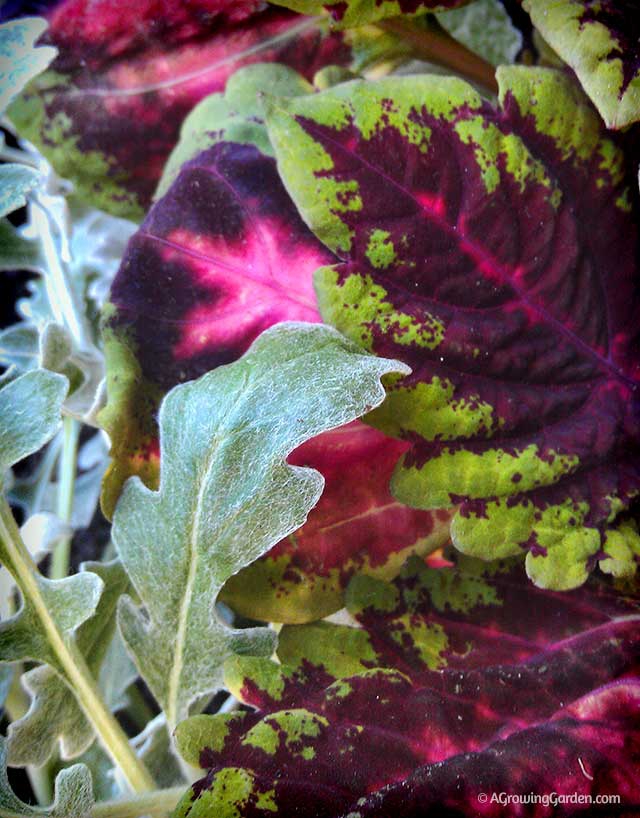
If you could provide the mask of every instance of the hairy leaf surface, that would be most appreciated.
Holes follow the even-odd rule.
[[[316,471],[288,466],[284,459],[301,443],[332,427],[341,426],[378,404],[384,396],[379,376],[403,368],[398,364],[365,355],[329,327],[290,323],[263,332],[241,360],[212,372],[194,382],[175,387],[163,402],[159,417],[161,462],[160,489],[155,493],[135,478],[127,483],[114,514],[113,538],[122,561],[144,607],[145,613],[130,600],[120,607],[119,626],[140,671],[164,711],[171,730],[188,712],[190,703],[220,686],[222,662],[234,653],[271,653],[275,634],[267,629],[232,630],[225,627],[215,614],[213,603],[226,580],[300,526],[319,498],[324,480]]]
[[[180,126],[187,113],[208,94],[221,90],[233,72],[247,63],[276,61],[294,66],[309,77],[324,64],[345,62],[351,53],[339,34],[325,34],[316,21],[304,19],[282,9],[265,9],[259,3],[201,0],[180,4],[145,0],[137,3],[81,0],[61,0],[49,15],[48,38],[60,51],[50,70],[36,80],[9,112],[20,132],[40,148],[59,174],[73,180],[79,198],[111,213],[139,220],[148,206],[166,160],[177,141]]]
[[[194,717],[177,727],[178,746],[188,761],[209,771],[186,796],[174,815],[192,818],[224,814],[254,817],[271,815],[320,817],[445,815],[479,816],[479,792],[618,794],[626,807],[637,803],[640,793],[636,772],[640,754],[640,686],[637,676],[640,660],[638,591],[618,596],[608,583],[593,583],[563,595],[534,588],[514,561],[489,566],[463,557],[457,567],[433,568],[413,559],[393,584],[356,576],[348,592],[348,610],[354,618],[353,627],[321,623],[283,628],[277,653],[283,664],[243,657],[228,662],[225,679],[233,692],[259,712]],[[520,806],[493,807],[485,814],[506,817],[522,815]],[[541,809],[526,814],[540,816],[553,814]]]
[[[320,321],[311,279],[316,268],[335,259],[306,229],[280,182],[256,101],[259,91],[277,87],[290,94],[308,93],[311,87],[295,72],[282,66],[263,65],[244,68],[229,81],[225,94],[208,97],[186,120],[180,142],[169,162],[160,189],[168,188],[130,244],[111,293],[112,311],[107,321],[106,341],[110,402],[101,419],[111,436],[114,462],[105,482],[103,505],[109,512],[126,477],[137,472],[151,488],[157,484],[157,437],[154,415],[160,397],[171,385],[238,358],[262,330],[282,320]],[[327,487],[307,525],[280,544],[269,555],[230,581],[223,599],[248,616],[275,621],[306,621],[341,608],[341,595],[353,571],[366,570],[389,579],[409,552],[427,553],[448,538],[448,517],[404,507],[390,496],[388,485],[394,463],[406,446],[356,422],[347,428],[318,437],[293,454],[289,462],[318,468],[327,480]],[[363,528],[359,540],[352,536],[355,527]],[[219,123],[213,133],[208,123]]]
[[[22,90],[29,80],[47,68],[56,55],[56,49],[49,47],[35,47],[35,42],[46,29],[46,20],[34,17],[27,17],[20,20],[7,22],[0,25],[0,113],[3,113],[14,97]]]
[[[335,25],[339,27],[354,27],[386,18],[401,15],[414,15],[442,11],[463,5],[470,0],[273,0],[278,4],[305,14],[319,14],[325,11],[329,13]]]
[[[369,420],[381,429],[413,443],[394,476],[392,488],[399,500],[425,509],[461,504],[452,526],[453,541],[462,550],[487,559],[527,552],[527,572],[541,586],[565,589],[580,585],[597,562],[606,559],[610,524],[640,490],[640,419],[638,349],[637,233],[623,155],[603,133],[600,121],[565,75],[546,69],[504,68],[499,70],[500,107],[494,110],[467,84],[455,78],[430,77],[392,78],[375,83],[351,83],[314,96],[271,102],[268,123],[284,181],[310,227],[343,261],[316,274],[322,316],[366,348],[384,356],[394,355],[412,366],[412,376],[389,384],[389,399]],[[637,562],[630,558],[626,571],[634,573]]]
[[[8,737],[8,759],[11,766],[23,766],[30,763],[39,766],[45,763],[60,743],[60,757],[65,760],[76,758],[86,751],[95,738],[94,731],[67,685],[49,666],[31,669],[22,676],[22,684],[31,696],[31,705],[26,715],[9,726]],[[98,678],[114,635],[116,607],[119,597],[129,589],[129,582],[121,566],[116,562],[110,564],[84,563],[83,570],[99,576],[105,585],[94,615],[78,628],[75,640],[94,678]],[[100,686],[110,709],[122,704],[123,685],[131,683],[131,676],[126,674],[113,687],[106,689]]]
[[[54,803],[46,809],[31,806],[25,803],[13,792],[8,779],[6,767],[6,740],[0,736],[0,814],[5,818],[89,818],[94,801],[91,774],[88,768],[83,764],[74,765],[61,771],[56,777]]]
[[[622,128],[640,120],[640,12],[636,0],[524,0],[523,5],[544,38],[568,65],[572,67],[609,128]]]

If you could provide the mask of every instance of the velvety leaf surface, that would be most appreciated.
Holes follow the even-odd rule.
[[[47,665],[27,671],[22,678],[22,684],[31,697],[30,708],[24,717],[11,723],[8,732],[8,761],[13,766],[24,766],[30,763],[40,766],[45,763],[60,744],[60,757],[66,760],[78,757],[91,745],[95,737],[93,729],[64,681]],[[94,678],[98,678],[114,635],[116,606],[120,596],[129,590],[129,582],[121,566],[116,562],[110,564],[85,563],[83,569],[99,576],[105,585],[94,615],[77,629],[76,642]],[[121,688],[116,692],[101,688],[110,707],[120,705]],[[131,677],[126,675],[118,684],[131,682]]]
[[[343,261],[316,274],[322,316],[371,351],[403,360],[413,368],[409,378],[388,384],[389,399],[369,420],[382,430],[413,443],[394,475],[392,490],[399,500],[423,509],[460,505],[452,526],[453,542],[462,550],[487,559],[527,552],[526,570],[538,585],[563,589],[579,585],[598,561],[606,561],[609,525],[640,491],[639,455],[637,233],[623,155],[604,134],[599,119],[569,79],[550,69],[500,68],[500,107],[493,110],[469,85],[457,79],[425,76],[349,84],[309,97],[272,101],[267,119],[283,179],[310,227]],[[636,559],[628,560],[627,573],[636,571]]]
[[[127,1],[62,0],[49,14],[50,27],[47,37],[60,51],[50,70],[39,78],[11,108],[10,115],[20,132],[39,147],[60,175],[72,179],[80,198],[111,213],[139,220],[148,206],[166,160],[177,141],[181,123],[188,112],[207,95],[222,90],[229,76],[243,64],[276,61],[293,66],[310,78],[323,64],[345,62],[350,53],[339,34],[325,34],[314,20],[306,20],[279,8],[255,11],[262,3],[203,0],[175,4],[156,0],[143,0],[133,6]]]
[[[7,22],[0,25],[0,113],[3,113],[11,101],[22,89],[30,79],[47,68],[56,55],[55,49],[48,47],[35,47],[35,43],[46,28],[46,20],[34,17],[26,17],[21,20]]]
[[[235,653],[270,655],[276,634],[265,628],[229,629],[218,619],[213,605],[225,581],[299,527],[321,495],[323,480],[317,472],[287,465],[284,459],[299,445],[323,431],[352,421],[384,399],[380,376],[405,369],[400,364],[366,355],[329,327],[286,322],[263,333],[240,360],[209,373],[196,381],[175,387],[164,400],[159,415],[161,466],[159,491],[151,491],[135,478],[127,483],[115,511],[112,532],[114,543],[143,607],[124,597],[119,610],[119,628],[140,672],[164,711],[170,729],[187,716],[191,702],[218,689],[223,661]]]
[[[275,3],[305,14],[319,14],[325,11],[329,13],[334,24],[339,27],[354,27],[386,18],[401,15],[414,15],[441,11],[463,5],[470,0],[274,0]]]
[[[529,13],[534,24],[545,39],[565,62],[572,67],[609,128],[621,128],[640,120],[640,12],[636,0],[523,0],[523,6]]]
[[[520,806],[481,805],[479,792],[617,794],[626,808],[640,800],[637,766],[640,759],[640,641],[637,588],[628,596],[593,581],[577,591],[560,594],[537,589],[526,580],[518,561],[486,566],[463,556],[458,567],[431,568],[414,558],[393,584],[358,576],[351,583],[347,601],[354,627],[321,623],[283,628],[277,653],[283,664],[241,657],[228,663],[225,678],[233,693],[259,711],[195,717],[177,727],[177,744],[187,760],[210,771],[184,799],[174,815],[201,818],[222,815],[252,816],[403,816],[542,816],[579,814],[581,807],[558,814],[550,808],[521,812]]]
[[[0,814],[5,818],[70,818],[89,818],[94,801],[91,774],[88,768],[83,764],[78,764],[61,771],[55,779],[55,802],[48,808],[33,807],[23,802],[13,791],[8,779],[6,765],[6,740],[0,735]]]
[[[311,279],[316,268],[335,259],[305,227],[280,182],[263,124],[256,114],[256,94],[262,89],[278,87],[292,94],[309,92],[310,86],[298,75],[283,66],[262,65],[243,69],[230,80],[224,95],[209,96],[185,121],[181,140],[169,162],[160,188],[168,188],[129,245],[111,293],[112,306],[105,333],[110,402],[100,419],[111,435],[114,462],[104,484],[103,505],[109,513],[127,476],[137,472],[150,487],[157,482],[157,438],[154,415],[160,397],[171,385],[237,359],[262,330],[282,320],[320,321]],[[255,565],[233,578],[223,594],[226,601],[249,616],[275,621],[308,621],[340,608],[341,595],[353,571],[360,569],[391,578],[408,552],[426,553],[447,540],[449,516],[407,508],[392,499],[388,486],[394,463],[407,446],[357,423],[346,429],[321,436],[293,454],[290,462],[319,469],[328,485],[308,524]],[[353,527],[364,526],[367,534],[354,541]],[[207,122],[219,123],[212,133]]]

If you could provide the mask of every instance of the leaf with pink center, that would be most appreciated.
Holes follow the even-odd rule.
[[[243,65],[258,62],[281,62],[295,67],[309,78],[325,64],[349,61],[351,50],[340,35],[324,31],[317,21],[302,18],[283,9],[267,8],[255,0],[190,0],[186,3],[170,3],[165,0],[147,0],[134,4],[109,0],[59,0],[48,13],[50,28],[45,39],[60,52],[49,71],[37,78],[8,112],[20,133],[38,146],[60,175],[73,180],[79,198],[112,213],[139,220],[148,207],[166,161],[178,140],[180,125],[191,109],[209,94],[223,90],[227,79]]]
[[[391,487],[397,499],[421,509],[460,505],[451,527],[454,543],[465,552],[488,559],[526,553],[527,573],[541,586],[563,589],[579,586],[598,562],[609,571],[612,542],[625,538],[614,567],[618,573],[635,573],[640,544],[637,532],[615,533],[615,519],[640,492],[640,429],[636,212],[623,153],[605,134],[598,118],[571,80],[554,70],[519,68],[499,69],[500,105],[495,109],[460,79],[425,76],[349,84],[310,97],[270,101],[267,120],[283,180],[309,226],[342,260],[316,274],[322,316],[377,355],[398,357],[412,367],[412,375],[388,385],[388,400],[369,419],[377,427],[412,444],[395,473]]]
[[[623,810],[637,804],[640,792],[636,771],[640,756],[640,644],[637,588],[619,596],[609,583],[592,581],[576,591],[561,594],[538,589],[528,583],[516,561],[488,567],[462,557],[459,567],[429,568],[415,559],[392,584],[360,576],[352,580],[346,600],[354,620],[352,627],[321,623],[283,628],[277,652],[282,662],[239,657],[227,663],[226,682],[235,694],[258,711],[192,718],[178,726],[177,743],[186,760],[209,771],[183,799],[174,815],[203,818],[233,806],[239,818],[275,815],[344,818],[348,815],[389,816],[461,815],[520,816],[518,805],[481,812],[479,792],[579,793],[585,797],[610,793],[619,796]],[[562,815],[581,815],[579,806]],[[530,815],[549,816],[555,813],[540,811]]]
[[[278,65],[246,68],[232,79],[226,93],[202,104],[216,106],[224,115],[219,129],[204,133],[198,110],[185,123],[184,138],[173,155],[184,158],[177,176],[172,156],[167,173],[175,178],[130,243],[112,289],[105,334],[110,401],[100,420],[111,435],[113,462],[104,484],[103,507],[111,514],[125,478],[138,473],[149,486],[157,485],[158,463],[155,416],[159,399],[171,386],[238,358],[264,329],[283,320],[320,321],[311,277],[316,269],[336,258],[305,228],[278,177],[275,161],[262,151],[266,137],[255,111],[256,84],[287,86],[293,94],[310,90],[300,77]],[[265,559],[238,574],[223,591],[223,598],[236,609],[252,617],[300,623],[330,613],[341,607],[344,588],[356,570],[391,579],[410,553],[428,553],[448,541],[450,514],[408,508],[390,496],[389,481],[394,464],[407,445],[361,424],[318,437],[293,454],[290,462],[315,467],[326,477],[326,489],[306,526],[278,545]]]

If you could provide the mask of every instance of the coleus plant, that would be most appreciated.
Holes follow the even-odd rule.
[[[265,817],[635,815],[640,808],[638,525],[640,426],[638,331],[638,52],[632,3],[472,2],[256,2],[146,0],[133,8],[116,0],[60,0],[38,4],[44,20],[19,1],[2,7],[0,101],[8,110],[0,171],[2,217],[24,208],[0,224],[0,269],[31,271],[28,296],[16,301],[17,323],[0,332],[0,474],[4,492],[0,507],[0,695],[8,728],[0,743],[0,816],[254,818]],[[539,50],[518,52],[527,11]],[[29,788],[13,774],[25,767]]]

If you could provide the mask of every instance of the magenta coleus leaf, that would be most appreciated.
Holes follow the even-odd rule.
[[[541,34],[563,60],[574,69],[586,92],[595,104],[608,127],[622,128],[640,120],[640,10],[635,0],[525,0],[523,5]]]
[[[101,420],[111,435],[113,464],[104,482],[103,505],[110,514],[126,477],[138,473],[150,487],[157,484],[158,462],[155,414],[159,398],[175,384],[237,359],[263,330],[283,320],[320,321],[311,277],[316,269],[336,258],[304,226],[278,177],[275,161],[252,144],[211,140],[214,144],[185,163],[164,197],[158,201],[130,243],[113,286],[105,334],[110,403]],[[281,543],[263,559],[236,575],[223,592],[223,598],[242,614],[267,620],[300,622],[321,617],[341,608],[344,588],[356,570],[387,578],[394,576],[409,553],[428,553],[448,540],[450,512],[427,512],[403,506],[390,495],[389,482],[393,465],[407,445],[357,422],[345,429],[320,436],[292,454],[291,463],[316,467],[326,478],[326,490],[306,526]],[[259,73],[283,74],[280,69],[266,67],[247,69],[249,77]],[[242,117],[235,117],[224,135],[243,131]],[[246,133],[250,142],[258,140],[254,120]]]
[[[178,746],[189,763],[198,763],[209,772],[185,797],[174,815],[193,818],[218,815],[342,818],[346,816],[464,816],[579,815],[583,805],[523,812],[518,804],[481,805],[479,793],[576,793],[586,798],[613,794],[627,810],[640,800],[640,784],[636,772],[640,757],[640,621],[637,592],[618,596],[608,584],[593,581],[579,590],[562,594],[537,589],[527,581],[518,563],[493,564],[490,568],[463,557],[458,567],[431,568],[414,558],[392,585],[362,576],[353,579],[346,598],[354,627],[321,623],[283,628],[277,652],[282,663],[239,657],[228,663],[226,677],[232,692],[258,711],[220,716],[198,716],[177,727]]]
[[[527,572],[540,585],[564,590],[579,585],[598,562],[608,570],[613,521],[640,491],[640,428],[637,259],[638,235],[623,153],[605,135],[599,119],[572,81],[555,70],[500,68],[500,105],[495,109],[460,79],[427,76],[348,84],[311,97],[270,101],[267,120],[282,176],[308,225],[342,260],[316,274],[322,316],[369,350],[408,362],[413,374],[389,386],[387,402],[369,418],[374,425],[413,444],[394,475],[393,492],[402,501],[424,509],[461,504],[452,524],[453,542],[463,551],[488,559],[527,552]],[[640,545],[636,534],[626,540],[626,573],[636,571]]]
[[[309,78],[326,63],[344,63],[351,54],[341,35],[325,32],[317,21],[301,18],[286,10],[269,8],[254,0],[192,0],[186,4],[144,0],[134,5],[110,0],[60,0],[49,13],[50,29],[45,38],[60,51],[50,70],[38,78],[9,112],[20,133],[36,143],[61,175],[73,180],[79,197],[117,215],[140,219],[149,205],[166,160],[177,141],[182,120],[197,103],[212,92],[221,91],[234,71],[249,63],[278,61],[295,67]]]

